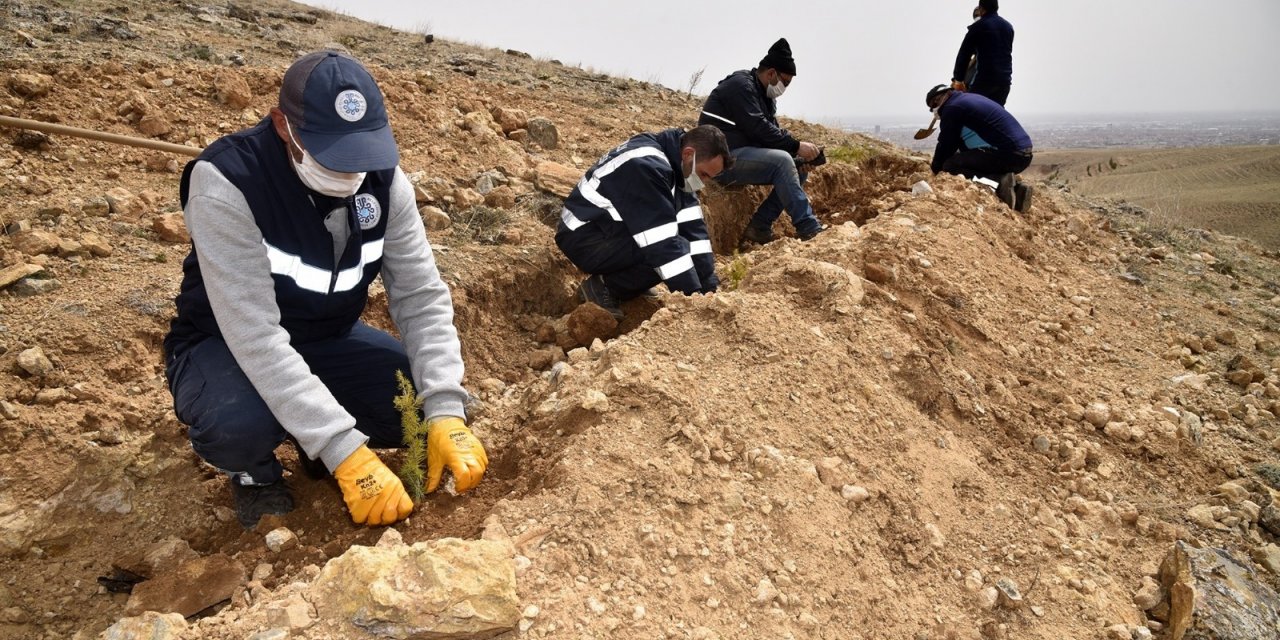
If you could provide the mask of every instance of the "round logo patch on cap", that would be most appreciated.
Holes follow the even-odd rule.
[[[355,90],[347,90],[340,93],[337,97],[335,103],[335,107],[338,115],[343,119],[349,122],[356,122],[363,118],[367,110],[367,102],[363,94]]]
[[[367,194],[358,194],[354,200],[356,218],[362,230],[368,230],[377,225],[380,220],[381,214],[380,206],[377,200],[373,195]]]

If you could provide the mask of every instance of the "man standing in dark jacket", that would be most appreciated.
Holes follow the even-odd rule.
[[[637,135],[604,155],[582,178],[566,200],[554,241],[575,266],[591,275],[580,285],[581,300],[599,305],[621,321],[621,302],[641,295],[662,281],[670,290],[690,294],[715,292],[718,284],[710,239],[696,192],[708,181],[733,165],[724,134],[714,127],[700,126],[687,132],[677,129]]]
[[[797,170],[796,158],[808,163],[819,156],[819,148],[812,143],[797,140],[786,130],[780,127],[776,117],[776,99],[783,94],[796,74],[796,66],[786,39],[778,39],[755,69],[738,71],[723,79],[707,98],[698,125],[712,125],[724,131],[734,159],[734,166],[720,175],[716,181],[725,186],[741,184],[772,184],[774,189],[757,210],[744,232],[745,239],[761,244],[773,240],[771,227],[785,207],[801,240],[811,239],[823,230],[802,187],[808,173]]]
[[[1014,38],[1014,29],[1010,23],[998,15],[998,0],[980,0],[974,14],[979,18],[970,26],[958,52],[952,78],[952,88],[982,95],[1003,106],[1006,102],[1010,91],[1012,75],[1012,50]],[[966,75],[971,59],[976,56],[976,71],[971,83],[966,85]]]
[[[946,85],[938,85],[927,93],[926,104],[940,116],[940,132],[931,167],[934,173],[944,172],[994,181],[997,185],[996,193],[1008,206],[1024,213],[1030,209],[1031,187],[1016,180],[1016,175],[1030,166],[1033,155],[1032,141],[1018,121],[1000,105],[981,95],[954,90]],[[991,146],[962,150],[962,131],[965,127],[970,129]]]

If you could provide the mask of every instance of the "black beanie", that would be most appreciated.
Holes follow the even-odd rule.
[[[785,38],[781,38],[771,46],[767,54],[760,62],[758,66],[761,68],[773,68],[779,72],[794,76],[796,73],[796,67],[789,44]]]

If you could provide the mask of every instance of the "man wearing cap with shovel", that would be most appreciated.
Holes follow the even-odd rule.
[[[463,367],[449,290],[440,277],[407,178],[398,167],[399,157],[379,87],[363,65],[345,53],[322,51],[301,57],[284,74],[278,105],[258,125],[217,140],[184,169],[180,194],[192,243],[170,331],[165,339],[166,371],[178,418],[187,425],[195,453],[228,475],[238,519],[248,529],[264,515],[286,513],[295,506],[273,450],[288,437],[298,447],[299,458],[312,476],[332,472],[355,523],[386,526],[407,517],[414,507],[400,480],[369,447],[402,447],[400,416],[394,405],[397,371],[410,372],[428,419],[428,492],[435,490],[447,466],[461,492],[476,486],[487,467],[486,451],[464,423]],[[360,322],[370,284],[380,273],[402,341]]]

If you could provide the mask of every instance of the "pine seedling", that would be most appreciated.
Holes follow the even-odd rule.
[[[733,254],[733,258],[727,270],[726,279],[726,290],[733,291],[737,290],[748,273],[749,267],[745,257],[741,256],[736,249]]]
[[[412,384],[403,371],[397,371],[396,376],[400,391],[394,400],[394,405],[400,413],[406,454],[398,474],[415,504],[419,503],[424,497],[426,452],[427,424],[421,417],[422,400],[418,399]]]

